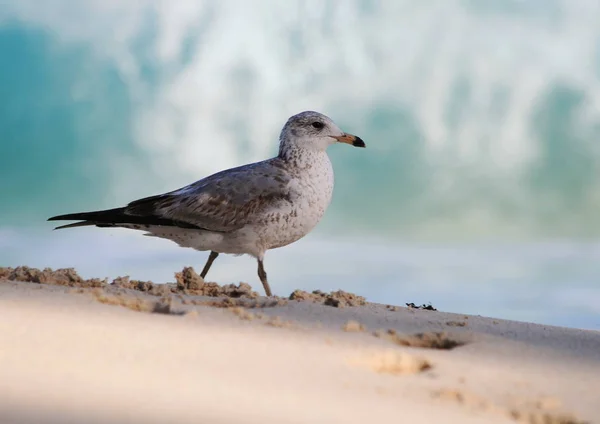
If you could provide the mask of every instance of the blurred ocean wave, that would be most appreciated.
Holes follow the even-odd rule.
[[[594,237],[600,235],[600,140],[600,3],[592,0],[512,1],[316,1],[179,1],[143,0],[131,1],[17,0],[5,2],[0,13],[0,48],[6,58],[0,70],[0,191],[4,200],[0,216],[7,224],[34,225],[53,213],[110,207],[133,198],[175,188],[223,168],[262,158],[275,153],[278,131],[289,115],[304,109],[319,109],[367,141],[368,149],[360,152],[340,146],[331,150],[338,182],[332,207],[319,231],[424,239]]]

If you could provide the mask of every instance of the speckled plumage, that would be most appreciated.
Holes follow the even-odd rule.
[[[331,119],[317,112],[307,111],[290,117],[281,132],[279,154],[274,158],[218,172],[185,187],[171,192],[134,201],[124,207],[110,210],[57,216],[49,220],[67,219],[84,221],[57,228],[91,225],[102,227],[120,227],[146,231],[147,235],[169,239],[184,247],[213,252],[201,275],[205,276],[218,253],[235,254],[250,254],[259,261],[259,274],[268,296],[270,292],[263,266],[265,251],[293,243],[306,235],[318,224],[330,203],[334,184],[333,168],[326,152],[327,147],[337,141],[364,147],[361,139],[341,131]]]

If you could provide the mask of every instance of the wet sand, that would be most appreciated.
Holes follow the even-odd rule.
[[[429,307],[382,305],[343,291],[329,293],[296,291],[286,298],[264,299],[247,284],[223,285],[206,283],[189,268],[177,274],[174,283],[158,284],[121,278],[113,281],[81,279],[73,270],[43,271],[26,268],[0,270],[0,423],[353,423],[378,422],[469,423],[569,423],[600,422],[600,332],[547,326],[436,311]]]

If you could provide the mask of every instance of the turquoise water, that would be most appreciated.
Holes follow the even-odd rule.
[[[138,197],[173,189],[218,170],[275,154],[277,134],[288,116],[307,108],[322,111],[367,142],[365,151],[335,145],[330,151],[336,174],[334,201],[323,222],[307,240],[270,254],[271,272],[283,288],[351,288],[375,300],[391,303],[432,301],[444,309],[600,329],[600,270],[597,245],[600,233],[600,4],[594,0],[370,1],[205,1],[169,3],[157,0],[134,1],[8,0],[0,6],[0,265],[74,266],[95,276],[134,273],[136,278],[171,279],[174,269],[188,263],[200,267],[205,255],[125,232],[80,229],[65,233],[51,232],[47,216],[74,211],[113,207]],[[223,280],[256,280],[250,258],[229,258],[212,275]],[[298,271],[298,256],[307,264]]]

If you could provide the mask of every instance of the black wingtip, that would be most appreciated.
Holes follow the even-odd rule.
[[[54,216],[47,219],[47,221],[66,220],[82,220],[81,215],[84,215],[81,213],[77,213],[73,214],[69,214]]]
[[[80,221],[78,222],[69,224],[56,227],[52,231],[61,229],[96,225],[90,218],[97,213],[86,213],[76,213],[61,215],[54,216],[47,219],[47,221],[69,220],[72,221]]]
[[[75,213],[50,217],[47,221],[66,220],[78,222],[57,227],[54,229],[61,229],[85,226],[110,227],[118,226],[121,224],[135,224],[147,226],[173,226],[192,229],[204,229],[196,225],[185,222],[148,214],[149,215],[133,215],[125,214],[125,207],[99,211]]]

